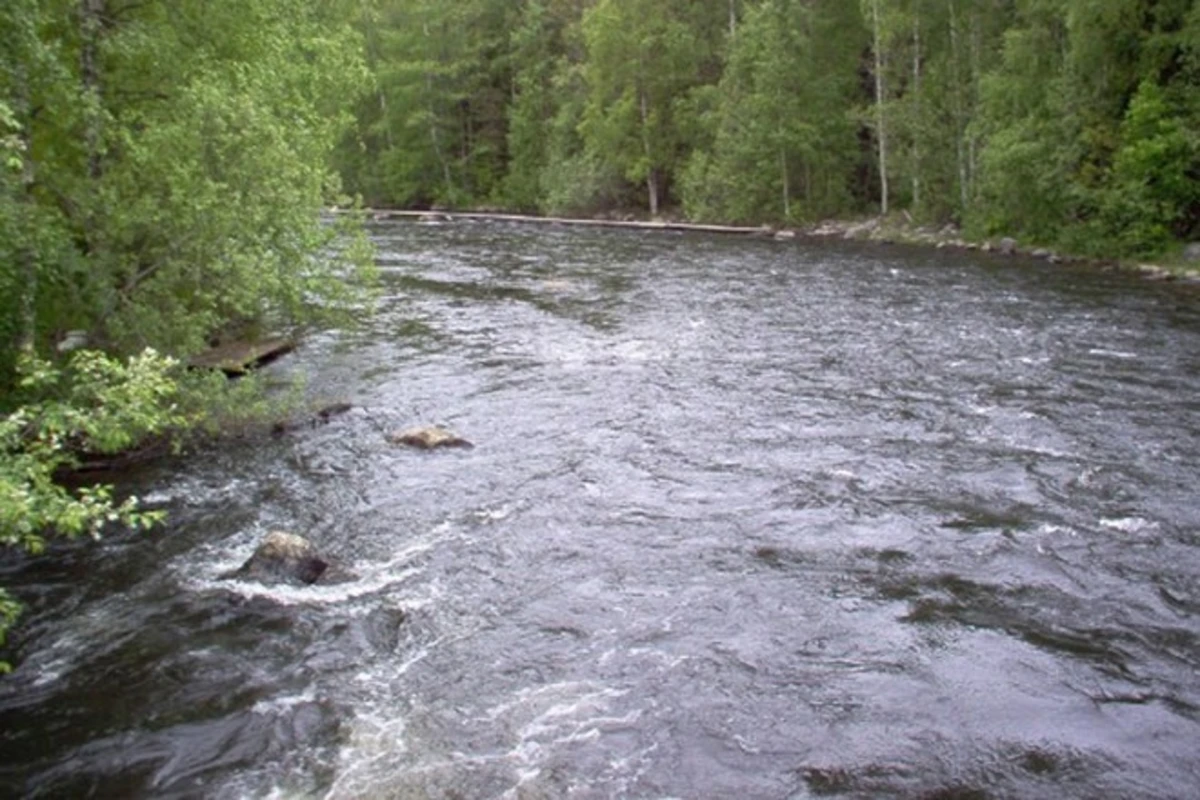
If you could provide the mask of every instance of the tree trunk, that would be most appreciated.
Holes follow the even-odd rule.
[[[18,350],[25,354],[33,355],[36,347],[37,319],[37,297],[39,289],[37,257],[34,241],[36,227],[35,206],[32,190],[35,178],[35,166],[32,156],[30,125],[31,120],[28,76],[24,65],[17,65],[15,72],[14,101],[14,114],[20,125],[18,136],[21,149],[21,174],[17,200],[20,223],[20,237],[17,245],[18,273],[21,279],[19,300],[17,342]]]
[[[87,174],[91,184],[90,190],[83,195],[86,199],[83,212],[83,232],[84,256],[89,260],[98,257],[104,249],[101,240],[99,183],[103,176],[103,92],[100,58],[100,44],[106,0],[79,0],[80,48],[80,77],[83,103],[84,141],[87,157]]]
[[[426,86],[429,97],[429,126],[431,142],[435,157],[442,168],[443,176],[446,187],[448,201],[455,195],[454,187],[449,164],[445,157],[439,136],[435,103],[435,90],[432,73],[426,72],[425,76]],[[426,37],[430,36],[429,28],[427,23],[423,23],[423,31]]]
[[[659,207],[659,191],[656,168],[653,163],[650,140],[648,102],[644,91],[639,91],[640,108],[642,124],[642,135],[644,151],[647,161],[647,186],[649,198],[649,206],[651,217],[657,217]]]
[[[881,186],[881,213],[886,216],[889,212],[889,187],[887,165],[888,148],[885,113],[883,104],[885,95],[883,68],[885,64],[882,52],[880,23],[879,0],[872,0],[872,16],[874,47],[876,106],[878,156]]]
[[[790,202],[790,185],[788,165],[786,154],[781,146],[779,153],[780,164],[782,183],[782,195],[784,219],[789,221],[791,217]]]
[[[961,38],[954,0],[948,3],[950,26],[952,89],[951,93],[955,127],[956,162],[959,183],[960,205],[960,214],[965,215],[969,200],[969,190],[968,165],[966,149],[966,118],[964,94],[961,73]]]
[[[921,161],[922,155],[920,138],[922,133],[920,123],[922,119],[921,70],[921,35],[919,10],[914,7],[913,34],[913,57],[912,72],[914,109],[912,131],[912,208],[919,212],[921,207]]]
[[[971,18],[970,52],[971,56],[971,80],[970,84],[972,107],[976,98],[981,79],[979,13],[977,8]],[[973,134],[968,136],[968,197],[973,200],[975,196],[974,189],[978,172],[978,155],[976,138]]]
[[[101,178],[103,170],[101,149],[102,135],[102,91],[99,58],[99,43],[106,0],[80,0],[81,49],[80,54],[80,67],[85,103],[85,142],[88,158],[88,176],[95,181]]]

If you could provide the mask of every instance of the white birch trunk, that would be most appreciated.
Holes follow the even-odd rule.
[[[884,108],[885,91],[883,70],[885,65],[881,44],[881,28],[879,6],[879,0],[872,0],[872,15],[874,46],[876,105],[876,117],[879,167],[881,186],[881,213],[886,216],[889,212],[889,186],[887,164],[888,149],[886,123]]]

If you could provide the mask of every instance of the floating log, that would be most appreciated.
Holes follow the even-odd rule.
[[[374,220],[401,219],[411,219],[419,221],[430,221],[434,216],[440,221],[468,220],[548,224],[555,225],[664,231],[676,231],[758,236],[767,236],[775,234],[775,229],[768,226],[753,227],[658,221],[614,220],[579,218],[551,217],[502,213],[478,212],[438,212],[378,209],[369,209],[365,212]]]
[[[231,376],[241,375],[253,368],[270,362],[282,355],[295,349],[296,343],[291,338],[278,337],[257,341],[231,341],[189,358],[188,365],[195,368],[220,370]]]

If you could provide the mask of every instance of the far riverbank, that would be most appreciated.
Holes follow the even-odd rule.
[[[979,240],[967,238],[957,226],[950,224],[941,227],[916,224],[902,217],[875,217],[862,220],[827,220],[805,226],[790,227],[725,225],[684,222],[672,219],[639,219],[630,214],[617,212],[595,217],[567,217],[530,215],[487,210],[479,211],[413,210],[369,208],[364,211],[371,219],[410,219],[418,223],[433,224],[470,220],[647,230],[695,232],[767,238],[783,241],[802,239],[873,241],[883,245],[900,244],[924,247],[992,253],[1004,257],[1024,257],[1047,261],[1052,264],[1090,264],[1102,269],[1119,269],[1137,272],[1149,281],[1177,281],[1200,285],[1200,261],[1183,259],[1176,263],[1158,263],[1088,258],[1041,247],[1029,247],[1009,236]]]

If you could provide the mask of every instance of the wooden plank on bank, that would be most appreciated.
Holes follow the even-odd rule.
[[[277,337],[256,341],[231,341],[189,358],[188,365],[196,368],[220,370],[230,375],[242,375],[252,368],[269,362],[294,349],[296,345],[294,340],[284,337]]]
[[[380,209],[366,209],[366,213],[375,220],[396,219],[412,219],[431,223],[467,220],[531,223],[571,226],[634,229],[638,230],[677,231],[756,236],[770,236],[776,231],[768,226],[753,227],[707,224],[657,221],[616,220],[538,216],[504,213],[420,211]]]

